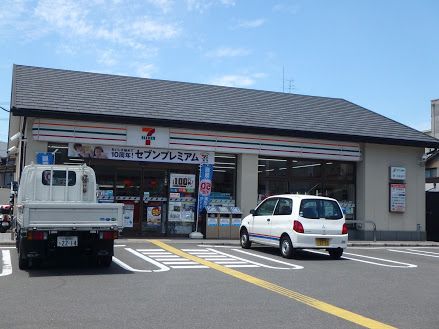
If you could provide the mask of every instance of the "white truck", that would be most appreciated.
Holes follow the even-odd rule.
[[[32,165],[24,167],[21,177],[14,209],[14,215],[16,219],[16,244],[20,269],[25,269],[33,265],[37,261],[56,255],[68,256],[72,253],[80,253],[89,256],[99,265],[107,266],[111,264],[114,251],[114,241],[119,235],[123,228],[123,204],[109,203],[97,203],[96,196],[96,179],[93,169],[85,165]]]

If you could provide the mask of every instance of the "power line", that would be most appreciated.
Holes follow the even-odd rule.
[[[6,112],[10,113],[10,110],[8,110],[5,108],[1,106],[0,105],[0,109],[4,110]]]

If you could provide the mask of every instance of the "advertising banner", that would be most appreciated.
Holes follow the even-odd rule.
[[[116,160],[154,162],[173,163],[198,164],[208,163],[209,164],[214,164],[214,152],[198,151],[159,149],[155,149],[139,147],[118,146],[98,145],[75,143],[69,143],[68,157],[73,157]]]
[[[209,202],[212,189],[213,169],[213,164],[202,164],[200,167],[199,188],[198,199],[198,212],[200,213],[207,206]]]
[[[392,184],[391,182],[390,187],[390,212],[405,212],[406,206],[406,184]]]

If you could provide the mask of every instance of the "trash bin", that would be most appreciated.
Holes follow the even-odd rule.
[[[205,235],[206,239],[218,239],[219,235],[218,218],[219,220],[219,207],[213,206],[209,206],[207,207],[206,208],[206,231]]]
[[[230,235],[231,217],[231,213],[229,209],[229,207],[222,206],[220,207],[219,208],[219,233],[218,238],[221,239],[230,239]]]
[[[238,239],[240,238],[240,234],[239,229],[241,224],[242,218],[242,212],[240,208],[232,206],[233,207],[229,207],[229,209],[231,213],[231,222],[230,231],[231,229],[230,238],[233,239]]]

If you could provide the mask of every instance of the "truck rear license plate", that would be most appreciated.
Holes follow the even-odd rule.
[[[321,238],[316,238],[316,246],[329,246],[329,239]]]
[[[78,245],[78,237],[76,236],[58,236],[57,239],[57,247],[77,247]]]

